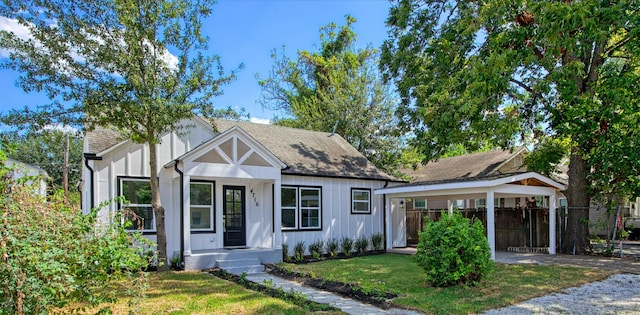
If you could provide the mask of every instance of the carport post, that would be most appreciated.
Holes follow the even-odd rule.
[[[492,190],[488,190],[486,196],[487,218],[487,236],[491,253],[491,259],[495,261],[495,210],[494,193]]]
[[[555,191],[549,195],[549,254],[554,255],[556,254],[556,195]]]

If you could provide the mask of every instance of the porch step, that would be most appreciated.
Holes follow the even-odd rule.
[[[263,272],[265,271],[265,267],[261,263],[260,259],[256,258],[243,258],[245,259],[222,260],[217,260],[216,263],[218,267],[230,273],[238,275],[243,274],[241,273],[251,274]]]

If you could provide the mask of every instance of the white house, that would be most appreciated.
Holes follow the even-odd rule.
[[[220,120],[215,121],[216,130],[209,121],[196,117],[182,124],[188,128],[179,133],[166,133],[158,146],[160,172],[150,175],[148,146],[119,139],[116,132],[106,129],[98,129],[87,133],[84,140],[83,207],[85,211],[115,197],[124,196],[129,202],[127,207],[143,218],[140,230],[151,239],[155,239],[155,225],[150,203],[149,176],[158,176],[165,215],[168,256],[180,256],[187,270],[196,270],[218,266],[234,272],[253,271],[260,263],[279,262],[282,258],[282,245],[287,244],[291,248],[298,242],[309,244],[317,240],[345,237],[356,238],[385,232],[384,196],[372,192],[400,180],[379,170],[339,135],[268,125]],[[107,220],[124,205],[112,203],[100,210],[101,219]]]
[[[29,185],[34,185],[35,193],[40,196],[46,196],[48,174],[45,170],[36,166],[28,164],[8,158],[3,162],[6,167],[12,170],[9,176],[15,181],[24,178],[29,178],[25,183]],[[31,178],[37,178],[35,183]]]

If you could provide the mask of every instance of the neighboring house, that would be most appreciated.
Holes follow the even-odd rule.
[[[414,169],[403,170],[411,179],[409,184],[397,184],[374,191],[374,195],[386,196],[387,212],[390,222],[387,226],[388,241],[392,247],[402,247],[417,243],[418,239],[417,233],[423,226],[422,218],[426,216],[437,219],[443,209],[450,212],[459,208],[465,216],[478,218],[485,224],[493,258],[496,250],[507,250],[511,248],[515,250],[544,250],[555,255],[557,242],[555,233],[556,227],[556,208],[563,202],[561,192],[565,188],[563,184],[534,172],[528,172],[523,164],[524,156],[527,152],[525,148],[517,148],[513,152],[508,150],[497,150],[442,159]]]
[[[41,196],[46,196],[47,190],[47,181],[48,175],[46,171],[36,166],[31,165],[8,158],[4,162],[5,167],[12,169],[9,175],[14,181],[22,178],[29,177],[37,177],[37,181],[34,183],[31,179],[26,182],[29,185],[34,185],[35,193]]]
[[[158,175],[165,214],[168,256],[180,256],[187,271],[219,266],[234,272],[253,271],[261,263],[273,263],[282,261],[282,247],[285,243],[291,250],[299,241],[308,245],[314,241],[345,237],[356,238],[385,232],[384,197],[372,192],[399,180],[379,170],[339,135],[268,125],[220,120],[215,121],[217,132],[209,121],[196,117],[182,124],[189,128],[164,135],[158,145],[159,174],[150,174],[148,146],[120,140],[117,133],[104,128],[89,132],[85,136],[83,180],[83,207],[85,211],[115,197],[124,196],[130,201],[127,207],[143,218],[140,230],[151,239],[155,240],[155,224],[150,202],[149,177]],[[112,203],[99,211],[106,223],[122,205]]]

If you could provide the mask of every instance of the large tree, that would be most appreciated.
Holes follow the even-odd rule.
[[[432,1],[403,0],[394,2],[387,21],[391,35],[382,47],[382,67],[387,79],[395,80],[403,102],[400,112],[406,124],[415,131],[415,143],[430,160],[436,158],[452,143],[463,143],[470,149],[487,140],[494,144],[506,147],[531,136],[540,144],[544,138],[568,139],[570,146],[567,197],[569,205],[568,228],[563,238],[563,249],[584,252],[588,245],[588,209],[592,195],[614,184],[620,192],[637,192],[639,170],[637,132],[639,105],[638,100],[640,15],[638,1],[533,1],[526,0],[504,1]]]
[[[399,156],[399,142],[395,134],[395,124],[393,112],[394,100],[388,88],[384,83],[377,68],[378,53],[374,48],[356,49],[356,35],[352,28],[355,18],[347,15],[345,25],[338,27],[334,22],[320,29],[321,44],[318,51],[297,51],[297,58],[293,59],[273,53],[274,65],[268,78],[259,80],[263,93],[260,101],[266,108],[284,110],[286,116],[274,119],[276,124],[306,129],[338,133],[378,167],[387,170],[393,170]]]
[[[110,0],[26,1],[5,1],[0,6],[0,15],[7,17],[28,30],[29,37],[20,37],[20,33],[0,31],[0,47],[10,52],[10,57],[2,60],[1,66],[23,73],[17,84],[27,91],[44,91],[53,101],[37,108],[11,112],[3,118],[5,123],[40,125],[63,122],[79,124],[87,129],[100,126],[116,129],[123,138],[149,146],[149,173],[156,227],[158,255],[162,268],[166,268],[166,239],[164,212],[159,193],[157,155],[157,144],[164,133],[181,129],[180,121],[196,114],[208,115],[212,113],[211,98],[220,93],[219,87],[234,77],[223,73],[217,56],[204,56],[208,43],[201,31],[203,19],[211,13],[212,0],[188,1]]]
[[[79,193],[75,193],[75,188],[81,179],[82,157],[83,144],[82,137],[79,137],[76,132],[49,128],[42,130],[30,130],[26,133],[20,132],[7,132],[0,134],[0,148],[4,149],[8,157],[18,161],[37,166],[45,170],[49,177],[48,182],[56,189],[64,188],[65,184],[65,172],[67,188],[76,196],[75,201],[79,200]],[[67,162],[65,165],[65,154],[67,157]]]

